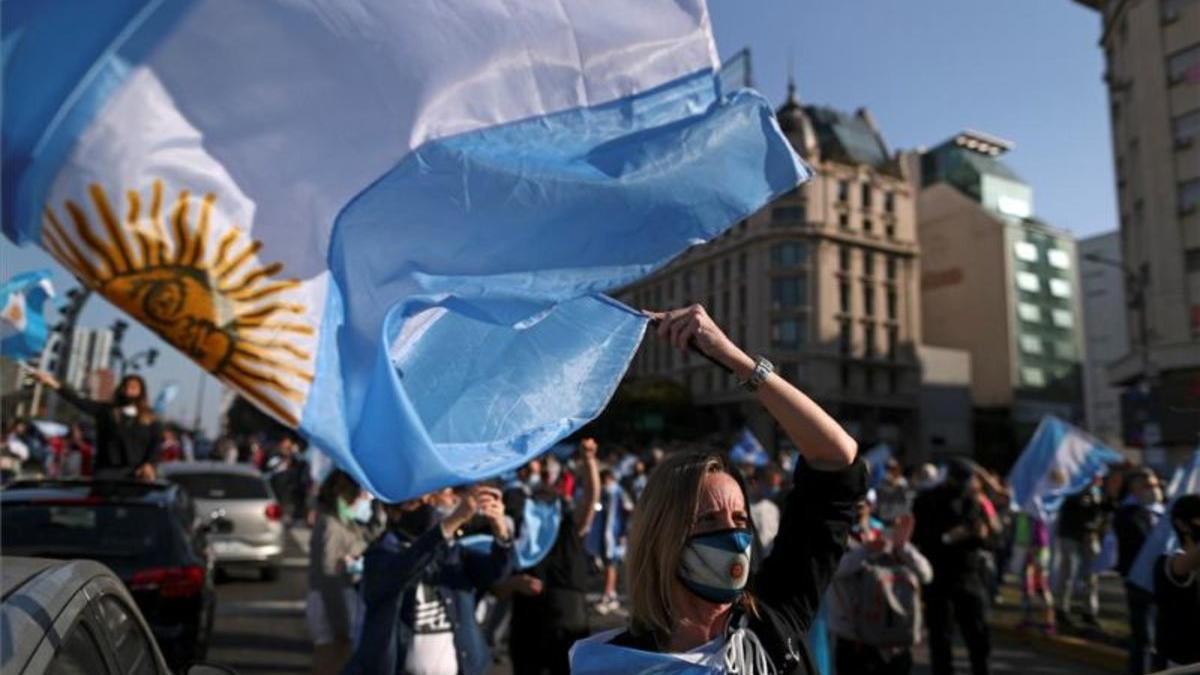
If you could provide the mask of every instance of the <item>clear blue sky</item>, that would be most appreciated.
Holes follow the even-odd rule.
[[[750,46],[757,89],[775,103],[783,99],[791,60],[801,100],[851,110],[863,105],[872,111],[891,149],[931,146],[967,127],[1009,139],[1017,147],[1004,159],[1035,189],[1035,212],[1046,221],[1083,236],[1117,228],[1106,96],[1100,79],[1104,64],[1097,44],[1100,28],[1098,15],[1068,0],[924,0],[917,2],[842,0],[745,3],[732,0],[709,0],[717,42],[723,58]],[[153,392],[171,380],[182,384],[182,391],[167,415],[190,423],[195,410],[199,370],[144,329],[135,326],[128,334],[126,353],[155,346],[164,354],[147,375]],[[34,249],[18,249],[5,239],[0,245],[1,277],[44,266],[56,270],[56,286],[64,291],[72,281],[49,257]],[[85,325],[109,325],[117,314],[103,300],[93,299],[82,317]],[[215,432],[221,385],[209,377],[204,404],[205,427]]]

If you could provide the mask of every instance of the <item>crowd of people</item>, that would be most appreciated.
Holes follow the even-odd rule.
[[[909,468],[890,458],[874,488],[853,439],[809,398],[733,345],[699,307],[662,315],[658,334],[682,349],[691,345],[732,368],[798,449],[765,464],[735,464],[725,452],[676,443],[637,450],[584,438],[566,452],[554,451],[492,481],[440,490],[398,503],[378,502],[347,473],[334,469],[315,487],[299,438],[219,440],[207,454],[217,461],[253,463],[267,474],[291,521],[311,528],[306,612],[315,673],[484,673],[505,649],[515,674],[669,671],[683,663],[742,673],[819,673],[819,642],[827,643],[832,667],[841,674],[910,673],[915,645],[927,640],[934,675],[953,672],[951,648],[955,625],[967,649],[973,674],[988,673],[991,648],[988,614],[1007,574],[1019,584],[1023,628],[1050,634],[1063,630],[1101,631],[1097,577],[1109,552],[1113,569],[1124,577],[1130,627],[1129,672],[1200,660],[1200,644],[1187,634],[1200,613],[1200,495],[1184,495],[1166,512],[1160,478],[1146,466],[1116,466],[1066,498],[1051,513],[1014,510],[1011,491],[1001,478],[964,458]],[[149,408],[144,381],[134,375],[121,381],[111,402],[90,401],[41,373],[35,375],[92,419],[90,436],[79,423],[51,441],[22,419],[10,423],[0,448],[4,469],[48,475],[154,479],[159,463],[195,458],[194,446],[181,430],[161,423]],[[1155,561],[1152,591],[1130,581],[1134,559],[1160,518],[1171,519],[1178,550]],[[596,634],[596,616],[623,626]],[[1062,486],[1066,476],[1051,472],[1050,483]]]

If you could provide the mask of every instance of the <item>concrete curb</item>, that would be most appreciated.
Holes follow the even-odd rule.
[[[1128,655],[1125,650],[1072,636],[1062,635],[1047,636],[1038,631],[1021,629],[1014,625],[993,622],[990,627],[998,634],[1027,645],[1037,651],[1062,657],[1099,669],[1117,673],[1126,672]]]

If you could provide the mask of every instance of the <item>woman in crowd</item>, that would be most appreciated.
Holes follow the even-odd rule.
[[[652,315],[658,322],[658,335],[682,351],[692,346],[733,371],[746,388],[754,394],[803,454],[795,469],[795,487],[786,502],[774,548],[751,576],[753,536],[745,481],[722,454],[681,452],[670,456],[654,469],[634,513],[627,565],[631,603],[631,625],[578,642],[572,651],[571,666],[575,673],[673,671],[699,667],[738,673],[816,673],[805,636],[846,546],[857,503],[866,492],[866,472],[853,439],[813,401],[776,374],[767,359],[751,359],[723,334],[701,306]]]
[[[139,375],[128,375],[122,378],[111,401],[96,401],[84,396],[58,381],[53,375],[41,370],[33,370],[30,374],[45,386],[56,391],[66,401],[93,417],[96,439],[93,473],[96,478],[121,478],[134,477],[144,480],[153,480],[156,476],[157,454],[162,442],[162,426],[152,410],[145,381]]]
[[[358,599],[354,585],[361,571],[361,557],[368,544],[368,533],[359,522],[370,521],[371,499],[347,473],[335,469],[324,481],[317,495],[317,513],[311,537],[309,556],[309,590],[306,609],[306,620],[314,645],[312,668],[313,675],[329,675],[340,673],[351,655]]]

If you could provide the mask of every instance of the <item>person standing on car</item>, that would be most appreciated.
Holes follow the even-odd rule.
[[[56,391],[64,400],[93,417],[96,439],[93,473],[95,478],[137,478],[143,480],[154,480],[157,475],[155,468],[163,437],[162,426],[150,405],[146,383],[139,375],[128,375],[122,378],[111,401],[96,401],[86,397],[63,384],[51,374],[40,370],[31,370],[30,374],[45,386]]]
[[[368,542],[365,530],[359,525],[359,521],[369,520],[370,498],[349,475],[340,470],[333,470],[322,484],[317,497],[317,513],[310,541],[309,560],[309,590],[306,606],[306,621],[314,646],[312,669],[313,675],[334,675],[339,673],[350,657],[353,641],[355,613],[358,601],[354,585],[361,571],[357,567]]]

